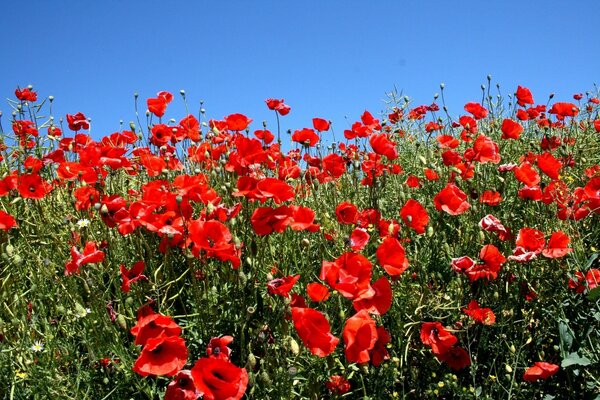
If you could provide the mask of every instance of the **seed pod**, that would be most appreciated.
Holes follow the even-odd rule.
[[[250,353],[247,360],[246,367],[249,370],[254,370],[255,366],[256,368],[257,361],[255,355],[252,353]]]
[[[122,314],[119,314],[117,317],[116,321],[119,327],[124,330],[127,330],[127,324],[125,318]]]

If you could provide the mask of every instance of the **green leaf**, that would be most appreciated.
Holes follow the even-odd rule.
[[[590,301],[594,301],[599,299],[600,297],[600,286],[597,287],[589,291],[587,297]]]
[[[584,269],[587,270],[591,267],[594,261],[599,257],[600,253],[598,252],[594,253],[593,253],[588,260]]]
[[[574,336],[572,331],[565,320],[561,320],[559,323],[559,332],[561,352],[563,356],[571,349],[573,342]]]
[[[561,367],[566,368],[570,366],[575,365],[586,366],[591,364],[593,362],[586,357],[581,357],[575,352],[571,353],[567,356],[567,357],[563,359],[561,363]]]

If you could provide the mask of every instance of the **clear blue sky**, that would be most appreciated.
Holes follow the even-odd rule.
[[[134,120],[133,93],[138,92],[145,111],[145,99],[164,89],[176,95],[165,117],[182,118],[185,114],[177,92],[185,88],[191,108],[196,112],[200,99],[204,99],[208,117],[217,118],[240,111],[255,120],[251,127],[258,130],[266,118],[274,131],[275,117],[264,105],[265,98],[284,98],[293,111],[282,119],[283,128],[299,129],[310,125],[313,116],[332,120],[338,136],[367,109],[375,114],[383,110],[385,93],[396,87],[414,100],[414,105],[430,104],[442,81],[446,86],[446,98],[452,115],[463,113],[462,104],[481,99],[480,87],[490,73],[506,95],[513,92],[518,84],[530,87],[537,103],[545,103],[550,92],[556,92],[555,100],[570,100],[573,93],[592,89],[600,74],[600,3],[594,0],[571,3],[563,1],[354,1],[151,1],[7,1],[0,16],[0,97],[12,97],[15,87],[33,84],[42,96],[55,96],[55,116],[82,111],[92,119],[94,137],[119,130],[119,120]],[[10,109],[5,101],[0,106],[5,130]]]

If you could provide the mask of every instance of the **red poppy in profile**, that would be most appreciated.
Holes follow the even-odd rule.
[[[103,261],[105,257],[105,253],[98,249],[95,243],[91,241],[86,243],[83,253],[80,253],[74,245],[71,249],[71,260],[65,264],[65,275],[71,275],[79,272],[79,268],[84,265],[92,263],[99,263]]]
[[[318,311],[310,308],[306,308],[292,307],[292,318],[296,330],[300,338],[311,353],[320,357],[325,357],[333,352],[339,341],[339,339],[331,334],[330,329],[330,325],[324,315]]]
[[[470,205],[467,201],[467,195],[454,184],[449,182],[446,187],[439,192],[434,198],[434,201],[437,211],[444,211],[449,214],[454,216],[462,214],[470,208]]]
[[[525,372],[523,376],[523,380],[530,382],[534,382],[540,379],[546,379],[552,376],[558,372],[559,366],[554,364],[543,362],[536,362],[533,366],[528,368]]]
[[[300,274],[296,274],[298,275],[283,277],[285,278],[277,278],[272,280],[268,282],[267,287],[269,293],[274,295],[278,295],[284,297],[289,297],[289,292],[300,278]]]
[[[425,228],[429,222],[429,216],[425,208],[417,201],[413,199],[409,199],[400,211],[400,215],[405,224],[411,228],[414,229],[417,234],[421,234],[425,233]]]
[[[390,140],[388,134],[372,134],[369,139],[370,144],[376,154],[384,156],[389,160],[393,160],[397,159],[398,155],[398,151],[395,143]]]
[[[484,135],[479,135],[476,139],[473,145],[471,157],[467,157],[468,152],[465,150],[465,160],[470,160],[477,161],[481,163],[485,163],[490,162],[496,164],[500,162],[501,158],[499,152],[499,145],[490,138]]]
[[[181,370],[176,375],[173,381],[169,383],[166,390],[164,400],[196,400],[200,395],[195,386],[190,370]]]
[[[481,195],[479,199],[479,203],[486,204],[490,206],[495,206],[499,205],[502,201],[502,197],[500,193],[496,191],[489,190],[485,190]]]
[[[456,344],[458,340],[456,336],[446,330],[441,324],[442,323],[435,321],[437,322],[424,322],[421,328],[420,337],[423,344],[429,346],[434,354],[439,354],[446,353],[450,348]]]
[[[246,129],[253,120],[242,114],[236,113],[225,117],[225,121],[228,130],[235,131],[242,131]]]
[[[398,276],[404,272],[409,266],[409,262],[405,255],[405,250],[399,241],[394,237],[386,237],[376,251],[376,255],[379,263],[391,277]]]
[[[355,224],[358,219],[358,209],[354,204],[344,201],[337,206],[335,211],[337,219],[340,224]]]
[[[409,175],[406,180],[405,183],[408,187],[413,188],[419,188],[421,185],[421,183],[418,177],[413,175]]]
[[[517,237],[515,250],[513,251],[513,255],[509,256],[509,260],[512,260],[520,262],[526,262],[536,258],[539,253],[541,253],[545,246],[545,237],[543,233],[544,232],[528,227],[520,229]]]
[[[457,371],[467,367],[467,366],[471,365],[470,357],[467,351],[461,347],[454,346],[450,348],[445,352],[435,355],[440,361],[448,363],[451,369]]]
[[[284,103],[284,99],[279,100],[275,99],[267,99],[265,101],[269,109],[274,110],[278,113],[283,116],[287,115],[290,111],[291,107],[285,104]]]
[[[392,302],[392,290],[391,285],[387,277],[384,276],[377,280],[372,286],[375,293],[371,298],[365,299],[354,300],[353,306],[356,311],[367,310],[370,314],[379,315],[384,315],[390,309]]]
[[[191,371],[195,386],[204,400],[239,400],[244,396],[248,383],[248,374],[246,369],[237,367],[229,361],[217,358],[201,358],[195,364]]]
[[[442,148],[454,149],[460,145],[460,144],[459,140],[454,137],[450,135],[440,135],[436,139],[440,145],[441,149]]]
[[[476,300],[471,300],[468,305],[467,308],[463,308],[462,311],[474,320],[479,323],[486,325],[493,325],[496,319],[495,315],[490,308],[481,308]]]
[[[481,104],[474,102],[469,102],[471,103],[467,103],[464,107],[465,111],[471,113],[476,120],[482,119],[488,116],[488,110],[481,106]]]
[[[599,286],[600,286],[600,270],[598,269],[593,268],[589,270],[588,271],[585,278],[587,282],[589,291],[590,290],[592,290]]]
[[[329,391],[336,395],[342,395],[348,392],[351,388],[349,381],[345,378],[339,375],[335,375],[330,377],[330,378],[325,384],[325,385]]]
[[[527,160],[515,168],[513,170],[515,176],[520,182],[529,187],[536,186],[540,183],[541,179],[538,173]]]
[[[144,346],[149,339],[157,337],[161,335],[168,336],[179,336],[181,333],[181,329],[179,326],[171,317],[152,312],[139,318],[135,326],[129,331],[135,338],[135,344]]]
[[[326,301],[330,297],[330,293],[329,289],[325,285],[315,282],[314,282],[307,285],[306,290],[308,295],[312,301],[317,302]]]
[[[534,104],[533,96],[532,95],[531,91],[527,88],[519,86],[518,87],[515,94],[516,96],[518,105],[519,105],[523,107],[528,104]]]
[[[33,91],[29,88],[25,88],[23,89],[17,88],[15,91],[15,95],[19,100],[24,101],[28,101],[33,102],[37,101],[37,93]]]
[[[142,260],[135,263],[129,271],[123,264],[120,267],[122,282],[121,288],[123,292],[128,293],[130,290],[130,285],[137,281],[143,280],[147,280],[147,277],[143,273],[145,266],[145,262]]]
[[[66,114],[66,118],[68,123],[69,128],[73,131],[77,131],[82,130],[89,129],[89,123],[87,119],[83,113],[79,112],[74,115]]]
[[[536,157],[537,165],[540,169],[543,172],[549,177],[554,180],[559,179],[559,174],[563,164],[558,160],[549,152],[544,152],[544,153]]]
[[[343,337],[345,344],[345,354],[348,362],[357,363],[365,363],[370,361],[370,352],[374,347],[378,337],[375,321],[370,316],[367,310],[362,310],[346,321],[343,332]]]
[[[504,119],[501,127],[502,133],[502,139],[513,139],[518,140],[521,134],[523,133],[524,129],[519,123],[510,119]]]
[[[259,139],[263,141],[266,144],[270,144],[274,139],[274,135],[268,130],[256,130],[255,132],[254,130],[254,135]]]
[[[207,347],[207,354],[209,357],[218,358],[229,360],[231,353],[231,349],[227,346],[233,342],[233,336],[222,336],[220,337],[212,337]]]
[[[11,229],[17,227],[17,224],[14,218],[9,214],[1,210],[0,211],[0,230],[3,230],[7,232]]]
[[[563,102],[559,102],[554,104],[548,112],[551,114],[555,114],[560,117],[573,117],[577,116],[579,112],[579,108],[575,104],[571,103]]]
[[[438,173],[434,170],[429,168],[425,168],[424,171],[427,180],[432,181],[436,181],[440,179],[440,177]]]
[[[148,110],[159,118],[163,116],[166,110],[168,104],[173,100],[173,96],[170,92],[162,91],[158,93],[156,98],[151,98],[147,99],[147,104]]]
[[[188,354],[184,339],[177,336],[166,336],[164,333],[156,337],[148,339],[145,344],[140,355],[133,366],[133,371],[142,376],[154,375],[158,376],[162,375],[173,376],[183,368],[187,362],[187,356]]]
[[[564,256],[572,251],[573,249],[568,247],[570,242],[570,238],[562,231],[555,231],[551,236],[546,247],[542,251],[542,255],[548,258],[559,258]]]
[[[315,146],[319,141],[320,139],[313,129],[307,128],[302,129],[294,131],[292,135],[292,141],[307,145],[311,147]]]
[[[328,131],[330,127],[330,121],[320,118],[313,118],[312,120],[314,129],[321,132]]]

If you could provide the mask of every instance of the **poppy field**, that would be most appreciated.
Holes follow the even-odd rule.
[[[321,114],[300,127],[286,126],[286,116],[302,105],[288,105],[284,99],[265,99],[273,119],[260,123],[237,111],[218,120],[203,108],[175,116],[168,106],[180,100],[188,110],[187,93],[162,91],[147,99],[136,96],[132,121],[117,133],[90,133],[92,123],[81,109],[65,115],[53,115],[54,99],[31,87],[17,87],[0,119],[0,398],[13,399],[330,399],[527,399],[600,398],[600,96],[596,89],[561,100],[551,95],[541,100],[524,85],[504,93],[489,80],[461,110],[447,110],[443,84],[430,104],[416,105],[407,97],[390,92],[385,113],[365,112],[341,130]]]

